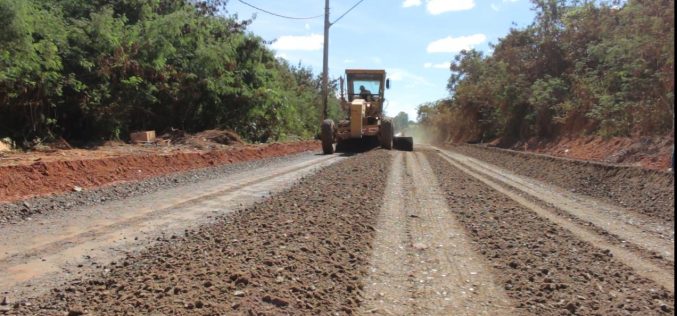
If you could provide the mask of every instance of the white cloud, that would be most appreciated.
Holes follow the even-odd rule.
[[[306,23],[304,26],[304,27],[306,30],[310,30],[310,24]]]
[[[373,63],[378,65],[382,64],[382,62],[381,58],[377,57],[372,57],[371,60]]]
[[[387,72],[387,76],[391,81],[400,82],[404,82],[403,87],[410,88],[414,88],[420,86],[431,86],[431,83],[424,77],[410,72],[404,69],[398,68],[391,68],[386,70]]]
[[[409,77],[410,75],[406,70],[397,68],[387,70],[388,78],[394,81],[400,81],[405,79],[405,77]]]
[[[430,62],[426,62],[424,65],[424,68],[428,68],[428,69],[432,68],[437,69],[449,69],[451,64],[450,62],[446,62],[435,64],[434,64]]]
[[[421,5],[422,3],[422,1],[420,0],[405,0],[402,5],[402,7],[406,8],[411,7],[416,7]]]
[[[475,6],[474,0],[428,0],[426,8],[429,13],[433,15],[441,14],[446,12],[470,10]]]
[[[323,35],[315,34],[304,36],[282,36],[278,38],[275,42],[271,44],[271,48],[278,50],[299,50],[310,51],[321,50],[323,47]]]
[[[490,5],[491,9],[498,12],[501,8],[501,5],[497,3],[493,3],[491,4]],[[519,1],[520,0],[501,0],[502,5],[503,4],[506,4],[515,3]]]
[[[481,34],[476,34],[467,36],[453,37],[450,36],[439,40],[434,41],[428,44],[427,49],[427,53],[456,53],[462,50],[466,49],[470,49],[486,40],[486,35],[479,33]]]

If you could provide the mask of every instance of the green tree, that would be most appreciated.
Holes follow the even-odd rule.
[[[504,145],[534,137],[555,137],[565,135],[595,134],[605,136],[662,135],[673,129],[674,96],[674,6],[672,1],[613,1],[531,0],[536,14],[533,24],[521,29],[513,29],[494,46],[492,55],[486,57],[475,51],[462,51],[453,58],[448,85],[452,100],[432,108],[422,107],[426,116],[422,123],[433,127],[443,135],[443,139],[461,141],[484,141],[498,136]]]
[[[93,140],[126,137],[131,130],[152,129],[161,132],[171,127],[183,129],[190,132],[213,128],[228,128],[253,141],[276,140],[292,137],[308,138],[316,134],[319,127],[321,108],[319,81],[309,68],[290,66],[285,60],[277,59],[262,39],[246,29],[251,22],[227,15],[227,0],[190,1],[182,0],[0,0],[0,16],[6,25],[0,37],[0,136],[29,141],[36,139],[62,136],[68,139]],[[329,112],[338,117],[338,101],[331,99]]]
[[[393,124],[395,131],[402,131],[408,127],[409,123],[409,118],[407,113],[405,112],[399,112],[393,119]]]

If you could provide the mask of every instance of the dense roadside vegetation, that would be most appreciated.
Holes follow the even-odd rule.
[[[263,40],[247,31],[250,21],[227,15],[227,0],[0,0],[0,19],[3,25],[0,34],[0,138],[9,137],[26,147],[38,141],[63,137],[68,140],[92,141],[127,137],[130,131],[152,129],[161,132],[171,127],[191,131],[218,128],[230,128],[251,141],[274,140],[292,137],[312,137],[318,129],[321,113],[320,79],[310,69],[301,65],[295,66],[275,57]],[[330,111],[334,116],[338,114],[338,106],[333,102]]]
[[[491,56],[486,56],[475,50],[463,51],[452,59],[448,89],[451,94],[450,99],[420,105],[418,111],[419,121],[433,131],[437,139],[443,141],[488,141],[498,138],[506,145],[535,137],[545,139],[561,136],[596,135],[603,137],[665,135],[673,131],[674,103],[674,1],[663,0],[593,1],[559,0],[531,0],[537,17],[529,27],[512,30],[495,45]]]

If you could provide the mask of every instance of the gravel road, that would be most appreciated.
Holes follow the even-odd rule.
[[[99,260],[87,272],[62,278],[62,283],[25,282],[44,291],[32,296],[5,291],[7,304],[0,302],[0,313],[16,315],[109,315],[130,314],[241,315],[586,315],[665,315],[674,313],[674,220],[666,217],[671,201],[661,183],[656,199],[630,194],[619,200],[612,197],[640,184],[645,194],[652,185],[643,171],[520,155],[473,148],[437,148],[420,144],[413,153],[377,149],[356,155],[303,156],[269,165],[257,177],[252,169],[170,188],[177,199],[146,194],[114,203],[133,203],[150,215],[150,227],[160,226],[148,241],[106,263]],[[14,225],[13,234],[51,232],[30,220]],[[90,232],[77,234],[79,241],[104,245],[110,238]],[[30,258],[51,260],[44,248],[58,254],[63,247],[34,248]],[[246,183],[268,182],[273,183],[272,195],[260,194],[267,189],[243,189]],[[16,254],[5,254],[0,264],[21,263],[20,244]],[[659,173],[650,175],[654,182],[670,181]],[[198,198],[181,198],[187,192],[202,192]],[[249,181],[237,185],[237,173]],[[610,186],[598,187],[605,176]],[[0,274],[0,284],[12,278]],[[247,194],[249,203],[237,204]],[[160,218],[175,218],[159,225]],[[172,222],[185,222],[182,230]],[[164,216],[187,213],[186,217]],[[162,201],[175,206],[162,207]]]

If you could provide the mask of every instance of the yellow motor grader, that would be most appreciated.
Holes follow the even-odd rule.
[[[336,124],[330,119],[325,119],[321,126],[321,140],[324,154],[331,154],[335,152],[334,143],[339,147],[350,140],[360,140],[365,143],[377,141],[382,148],[389,149],[413,150],[413,137],[394,137],[393,121],[385,117],[383,109],[384,101],[384,90],[389,88],[389,81],[384,70],[352,69],[346,69],[346,81],[341,80],[341,107],[347,114],[347,119],[341,120]],[[347,83],[347,91],[344,95],[344,83]]]

